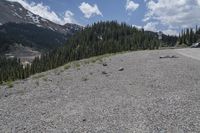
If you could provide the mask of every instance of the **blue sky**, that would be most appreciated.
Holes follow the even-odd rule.
[[[182,28],[190,27],[194,27],[200,23],[200,0],[8,0],[11,1],[16,1],[22,4],[26,8],[34,13],[39,15],[56,23],[62,24],[69,23],[75,23],[83,25],[91,24],[98,21],[112,20],[116,20],[119,22],[125,22],[131,25],[134,25],[138,27],[142,27],[146,30],[157,31],[162,31],[166,34],[174,35],[179,33]]]
[[[77,22],[84,25],[93,23],[97,21],[103,20],[116,20],[120,22],[126,22],[130,24],[140,25],[143,24],[142,20],[145,14],[146,9],[144,5],[145,5],[143,0],[134,0],[134,2],[139,4],[139,6],[135,11],[127,11],[125,8],[126,4],[126,0],[106,0],[106,2],[101,0],[58,0],[60,1],[54,0],[27,0],[30,2],[43,3],[44,5],[48,5],[51,9],[60,15],[63,15],[67,9],[74,13],[74,17]],[[100,16],[98,15],[90,17],[89,19],[84,17],[84,15],[79,8],[79,6],[84,2],[85,2],[93,6],[95,4],[97,5],[99,10],[102,12],[103,16]]]

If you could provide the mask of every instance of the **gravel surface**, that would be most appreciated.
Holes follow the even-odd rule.
[[[40,74],[34,76],[26,80],[15,82],[12,88],[5,86],[0,86],[0,133],[14,132],[28,133],[81,133],[200,133],[200,61],[189,58],[178,53],[177,50],[158,50],[156,51],[142,51],[120,54],[107,57],[95,63],[86,64],[83,60],[80,68],[77,64],[67,70],[63,67]],[[166,55],[179,57],[173,58],[160,59],[159,56],[168,56]]]
[[[200,48],[187,48],[183,49],[180,49],[176,50],[177,52],[185,56],[198,60],[200,60]]]

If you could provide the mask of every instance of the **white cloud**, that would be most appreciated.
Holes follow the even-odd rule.
[[[186,27],[193,27],[198,24],[200,23],[200,12],[199,14],[200,8],[200,0],[155,0],[149,0],[151,1],[147,2],[147,7],[148,11],[145,16],[144,21],[156,21],[163,25],[167,27],[173,27],[174,29],[178,29]]]
[[[88,3],[84,2],[82,2],[80,6],[79,7],[79,8],[84,15],[85,18],[91,18],[93,16],[98,15],[103,16],[97,5],[95,3],[93,6]]]
[[[162,31],[164,34],[169,35],[178,35],[179,34],[177,30],[173,29],[173,27],[169,27],[163,30],[160,30],[159,27],[159,22],[148,22],[143,28],[145,29],[143,30],[157,32]]]
[[[70,23],[76,23],[76,22],[73,17],[74,17],[74,14],[70,11],[68,9],[65,13],[64,19],[64,23],[67,23],[65,22]]]
[[[20,3],[24,8],[32,12],[33,13],[38,15],[55,23],[57,23],[63,25],[67,23],[77,23],[73,17],[75,15],[70,11],[68,10],[66,11],[64,16],[62,17],[58,16],[55,12],[51,10],[49,6],[44,5],[43,3],[37,3],[37,4],[33,2],[30,3],[25,0],[8,0],[6,1],[16,2]]]
[[[135,1],[127,0],[126,5],[126,10],[128,11],[132,11],[132,12],[136,10],[139,6],[139,4],[134,2]]]
[[[165,29],[167,30],[163,30],[163,33],[167,35],[178,35],[179,34],[176,30],[170,29]]]
[[[156,28],[158,24],[158,22],[151,22],[147,23],[144,27],[144,30],[148,31],[152,31],[157,32],[159,30]]]
[[[200,7],[200,0],[197,0],[197,2],[199,5]]]
[[[132,27],[136,27],[138,29],[142,29],[143,27],[139,25],[134,25],[133,23]]]

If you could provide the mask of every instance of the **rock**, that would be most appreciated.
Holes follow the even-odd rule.
[[[52,79],[47,79],[51,82],[52,82]]]
[[[118,71],[124,71],[124,68],[121,67],[121,69],[120,67]]]
[[[178,57],[174,55],[172,56],[166,55],[168,56],[160,56],[160,59],[167,58],[178,58]]]
[[[93,75],[93,72],[88,73],[91,75]]]
[[[103,66],[107,66],[107,64],[105,63],[103,63]]]
[[[8,97],[8,94],[3,95],[6,97]]]
[[[105,74],[109,74],[107,72],[103,71],[102,70],[102,74],[107,75]]]
[[[170,57],[172,58],[178,58],[178,57],[173,55],[173,56]]]

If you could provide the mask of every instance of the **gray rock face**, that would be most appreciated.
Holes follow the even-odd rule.
[[[39,27],[47,28],[52,30],[55,31],[65,34],[72,34],[76,31],[80,30],[82,27],[75,24],[68,24],[62,25],[56,24],[35,14],[27,10],[20,4],[16,2],[12,2],[4,0],[0,0],[0,25],[10,22],[17,23],[29,23],[37,25]]]
[[[99,62],[93,64],[83,63],[79,69],[75,67],[67,70],[62,67],[41,74],[35,75],[25,81],[15,81],[13,89],[6,86],[0,86],[0,132],[32,132],[81,133],[85,132],[98,133],[189,133],[199,133],[200,131],[200,78],[200,61],[189,58],[179,54],[174,50],[156,51],[140,51],[116,55],[103,59],[109,64],[106,68]],[[162,60],[158,58],[163,55],[174,55],[180,58],[169,58]],[[102,74],[102,70],[110,74],[108,77]],[[125,68],[125,71],[116,71],[121,67]]]

